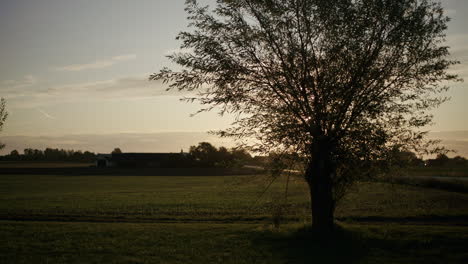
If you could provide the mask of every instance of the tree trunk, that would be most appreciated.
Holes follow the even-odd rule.
[[[328,232],[333,230],[334,226],[334,216],[335,202],[333,198],[333,186],[332,177],[335,172],[335,168],[331,156],[332,147],[327,140],[321,140],[313,145],[312,154],[312,159],[308,166],[306,173],[306,178],[309,185],[311,198],[312,222],[313,229],[322,232]]]

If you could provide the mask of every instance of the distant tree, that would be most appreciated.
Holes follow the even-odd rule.
[[[223,167],[230,167],[234,164],[233,163],[232,155],[226,147],[219,147],[216,154],[216,162],[218,166]]]
[[[11,160],[18,160],[20,159],[20,155],[18,151],[16,150],[12,150],[9,155]]]
[[[265,167],[268,163],[268,156],[257,155],[252,158],[251,163],[256,166]]]
[[[248,163],[252,160],[252,157],[248,151],[244,148],[232,148],[230,152],[231,155],[230,155],[234,166],[239,166],[244,165]]]
[[[38,160],[43,160],[44,156],[44,154],[42,150],[35,149],[33,150],[32,159],[37,161]]]
[[[453,165],[458,166],[466,166],[468,164],[468,160],[466,158],[459,156],[455,156],[452,160]]]
[[[192,157],[193,158],[197,165],[205,167],[213,167],[220,160],[217,156],[218,150],[211,144],[207,142],[201,142],[196,146],[191,146],[189,150],[189,153]]]
[[[13,160],[41,161],[51,161],[55,162],[59,161],[80,162],[93,162],[95,158],[95,154],[91,152],[87,151],[84,152],[80,151],[47,148],[43,151],[38,149],[26,148],[23,155],[21,155],[15,150],[8,155],[8,159]]]
[[[65,159],[63,158],[65,157],[61,157],[60,153],[61,152],[57,149],[46,148],[44,151],[45,160],[52,161],[56,161]]]
[[[95,159],[96,155],[93,153],[89,151],[85,151],[83,154],[83,161],[89,162],[93,162]]]
[[[450,159],[446,154],[438,154],[435,160],[441,165],[444,165],[448,163]]]
[[[450,161],[450,159],[447,155],[443,154],[438,154],[435,159],[430,159],[427,161],[427,165],[431,167],[439,167],[447,165]]]
[[[122,152],[120,148],[116,148],[110,153],[113,154],[122,154]]]
[[[424,165],[424,161],[422,159],[418,158],[416,154],[414,152],[401,150],[396,150],[391,154],[392,162],[391,160],[392,165],[400,167],[418,166],[422,166]]]
[[[8,113],[6,110],[6,102],[4,98],[1,98],[0,101],[0,131],[2,131],[3,127],[8,115]],[[0,142],[0,150],[4,148],[5,146],[6,145]]]
[[[199,96],[187,100],[197,100],[208,107],[202,110],[220,109],[220,113],[238,113],[237,119],[231,128],[220,132],[221,136],[240,138],[251,137],[257,139],[254,149],[265,152],[273,150],[297,153],[304,161],[304,176],[311,190],[313,228],[330,231],[334,225],[334,211],[337,200],[352,182],[361,177],[375,174],[375,164],[388,160],[394,149],[415,151],[419,153],[436,151],[425,138],[424,126],[430,123],[432,118],[428,111],[446,100],[440,94],[448,89],[442,83],[459,78],[447,72],[448,68],[457,62],[449,59],[448,47],[443,44],[448,20],[439,1],[433,0],[279,0],[260,1],[248,0],[218,0],[213,12],[207,7],[199,6],[196,0],[186,0],[186,7],[193,30],[180,33],[178,37],[182,42],[181,50],[168,57],[181,67],[176,71],[165,68],[150,77],[151,80],[162,80],[170,84],[169,89],[198,91]]]
[[[23,155],[25,160],[32,160],[34,155],[34,150],[31,148],[28,148],[24,149],[23,153],[25,154]]]

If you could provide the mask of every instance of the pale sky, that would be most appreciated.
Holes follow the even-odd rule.
[[[184,133],[201,132],[228,127],[232,119],[228,117],[219,117],[216,112],[202,114],[195,117],[189,117],[201,106],[178,101],[181,95],[176,93],[165,93],[163,84],[147,81],[149,75],[170,64],[165,55],[178,48],[180,43],[175,40],[176,34],[187,27],[183,0],[0,0],[0,97],[7,99],[7,108],[10,114],[0,138],[7,146],[3,153],[15,148],[21,150],[27,144],[34,144],[34,139],[48,137],[50,147],[90,148],[94,151],[105,151],[108,147],[95,142],[87,145],[63,145],[63,141],[75,142],[71,138],[100,135],[142,135],[146,139],[149,134],[165,134],[164,145],[153,144],[150,148],[129,142],[127,148],[133,151],[179,151],[181,143],[168,144],[171,132],[178,132],[178,139]],[[466,105],[468,95],[468,0],[444,0],[443,4],[452,20],[447,33],[447,39],[453,56],[462,63],[454,68],[467,81],[453,85],[448,95],[453,99],[435,111],[433,131],[468,131],[468,113]],[[197,140],[204,140],[203,135],[191,141],[188,135],[184,144],[195,144]]]

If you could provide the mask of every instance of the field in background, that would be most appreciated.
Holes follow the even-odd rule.
[[[240,176],[198,176],[166,176],[153,177],[143,176],[80,176],[0,175],[0,219],[49,220],[127,221],[270,221],[278,215],[278,204],[281,204],[281,218],[302,223],[310,220],[309,212],[310,208],[307,186],[300,178],[291,178],[286,196],[286,177],[276,180],[264,194],[264,191],[272,179],[263,175]],[[338,218],[370,218],[375,217],[398,218],[417,218],[437,216],[452,217],[468,217],[468,194],[388,183],[360,183],[350,190],[348,195],[339,203],[336,214]]]
[[[277,180],[264,192],[271,181],[268,176],[260,175],[238,176],[72,176],[36,175],[0,175],[0,263],[254,263],[304,263],[309,262],[390,263],[463,263],[468,257],[466,250],[468,235],[468,193],[381,182],[368,182],[357,184],[339,204],[336,214],[344,231],[328,242],[318,240],[302,228],[310,223],[308,189],[300,178],[292,178],[286,195],[286,177]]]
[[[448,166],[446,167],[423,167],[411,168],[404,172],[405,175],[409,176],[413,176],[436,177],[468,177],[468,167],[452,167]]]
[[[0,161],[0,169],[3,168],[78,168],[89,167],[94,165],[94,163],[90,163],[68,162],[37,162],[11,161]]]

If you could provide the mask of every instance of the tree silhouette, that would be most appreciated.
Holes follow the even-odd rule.
[[[113,154],[122,154],[122,152],[120,148],[114,148],[114,150],[110,153]]]
[[[189,152],[190,154],[197,164],[203,167],[213,167],[218,161],[218,150],[211,144],[207,142],[201,142],[196,146],[191,146]]]
[[[217,107],[221,113],[238,113],[237,118],[230,128],[218,133],[222,136],[257,138],[255,149],[261,151],[281,150],[296,153],[304,160],[304,176],[310,187],[313,227],[323,230],[331,230],[334,225],[333,215],[337,200],[355,179],[372,174],[376,164],[383,165],[396,150],[421,153],[433,150],[421,129],[431,122],[432,116],[427,112],[446,100],[440,94],[447,90],[444,81],[456,81],[458,77],[447,73],[448,68],[458,62],[448,59],[449,51],[443,44],[448,21],[439,2],[431,0],[262,0],[217,1],[214,10],[199,5],[196,0],[186,0],[186,9],[192,30],[180,33],[177,38],[182,41],[181,50],[168,57],[182,69],[176,71],[166,68],[150,76],[150,80],[162,80],[169,84],[169,89],[197,91],[199,95],[186,100],[197,100],[207,107],[199,111],[206,111]]]
[[[6,102],[4,98],[1,98],[0,101],[0,131],[2,131],[4,124],[8,115],[8,113],[6,110]],[[0,150],[4,148],[5,146],[5,144],[2,144],[0,141]]]

